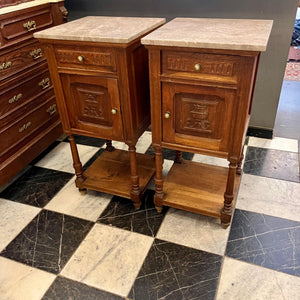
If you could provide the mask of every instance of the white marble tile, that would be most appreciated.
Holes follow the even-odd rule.
[[[55,275],[28,266],[11,260],[0,256],[0,300],[37,300],[41,299],[56,277]]]
[[[243,174],[238,195],[236,207],[242,209],[265,214],[289,219],[297,221],[300,221],[300,184],[298,183],[263,177],[247,174]]]
[[[229,227],[225,231],[221,226],[219,220],[185,211],[171,208],[167,213],[156,237],[160,239],[205,251],[221,255],[225,255],[224,254],[229,233]]]
[[[252,300],[289,299],[299,299],[300,283],[300,277],[293,276],[276,271],[268,269],[226,257],[225,257],[216,299],[218,300],[229,299],[247,299]]]
[[[275,137],[272,139],[266,139],[254,137],[249,137],[248,147],[249,146],[272,149],[285,151],[294,152],[298,152],[298,140],[294,139],[289,139],[285,138]]]
[[[145,131],[141,137],[139,139],[136,145],[136,152],[139,153],[145,153],[151,144],[152,142],[152,137],[151,132]],[[113,141],[112,140],[112,145],[117,149],[124,150],[128,151],[128,145],[123,142]],[[101,147],[104,148],[106,147],[106,144],[105,144]]]
[[[75,175],[44,208],[65,214],[84,219],[95,222],[111,200],[112,195],[89,190],[87,192],[85,195],[81,195],[75,185]]]
[[[0,251],[2,251],[19,233],[40,211],[39,208],[11,201],[0,198],[0,210],[1,214],[0,223]]]
[[[57,170],[71,173],[75,173],[73,166],[73,161],[70,146],[68,142],[62,142],[57,146],[36,164],[36,166]],[[77,144],[80,160],[83,166],[98,150],[100,148],[78,144]]]
[[[95,287],[121,296],[126,297],[129,292],[134,281],[153,242],[153,238],[140,234],[101,224],[96,224],[92,229],[80,246],[71,258],[61,273],[64,276],[74,280],[82,282]]]
[[[165,178],[166,177],[174,162],[175,161],[171,160],[164,159],[163,168],[163,178]],[[154,177],[149,184],[148,187],[148,189],[155,190],[155,186]]]
[[[228,159],[216,157],[199,154],[195,154],[192,160],[193,161],[199,162],[212,165],[223,167],[228,167],[229,165]],[[244,152],[244,158],[245,158],[247,149],[247,147],[245,144],[243,154]],[[244,159],[243,158],[242,167],[243,167],[245,159]]]

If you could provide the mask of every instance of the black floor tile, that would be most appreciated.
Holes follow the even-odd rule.
[[[162,213],[158,213],[155,208],[153,201],[154,191],[148,189],[143,196],[141,208],[138,210],[136,210],[131,200],[123,198],[116,196],[114,196],[107,207],[103,212],[97,221],[97,222],[113,226],[127,230],[151,236],[155,236],[162,222],[168,207],[164,207]]]
[[[173,160],[175,159],[176,154],[176,150],[165,148],[162,149],[163,157],[164,159]],[[182,152],[182,155],[183,159],[188,160],[192,160],[194,155],[194,153],[184,152]],[[151,146],[150,145],[145,154],[154,155],[154,148]]]
[[[244,173],[285,180],[297,182],[300,182],[299,169],[299,161],[298,154],[291,152],[275,150],[253,147],[248,146],[244,165],[243,169]]]
[[[0,198],[2,198],[14,201],[39,207],[44,207],[53,197],[74,175],[69,173],[33,166],[24,174],[3,191],[0,195]]]
[[[21,232],[1,253],[1,256],[26,264],[30,266],[56,274],[58,274],[90,230],[94,223],[73,217],[46,210],[42,210]]]
[[[206,252],[190,248],[159,240],[156,240],[153,245],[148,254],[130,293],[129,297],[136,300],[145,299],[164,299],[168,300],[179,299],[214,299],[218,282],[222,260],[221,256]]]
[[[279,218],[257,213],[236,209],[233,219],[226,252],[227,256],[258,265],[290,274],[300,276],[300,222],[293,221]]]
[[[59,300],[57,299],[73,300],[77,299],[78,300],[94,300],[98,299],[105,300],[116,300],[125,299],[120,297],[104,291],[101,291],[93,287],[65,278],[58,276],[48,290],[42,299],[43,300]]]
[[[91,137],[78,135],[74,135],[75,140],[77,144],[87,145],[88,146],[101,147],[105,144],[105,140],[103,139]],[[67,138],[63,141],[68,142],[68,138]]]

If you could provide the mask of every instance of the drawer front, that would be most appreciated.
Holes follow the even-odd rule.
[[[200,76],[204,74],[207,75],[233,77],[236,75],[236,62],[237,60],[234,56],[226,55],[209,54],[189,52],[178,52],[164,51],[162,55],[163,65],[163,74],[183,75],[186,73],[190,73],[194,75],[192,76],[198,75]]]
[[[32,34],[37,31],[44,29],[52,25],[53,21],[49,5],[45,5],[44,8],[37,9],[33,11],[9,18],[0,21],[1,33],[2,43],[2,47],[17,43],[21,40],[24,41],[24,40],[32,38]]]
[[[52,98],[42,105],[36,108],[36,109],[19,120],[13,123],[8,127],[4,129],[0,132],[0,155],[2,155],[14,147],[19,143],[30,135],[37,130],[51,119],[58,119],[58,113],[56,108],[56,104],[55,97]]]
[[[178,144],[207,149],[228,152],[230,138],[232,134],[235,115],[234,111],[235,105],[235,90],[231,90],[227,89],[185,85],[181,84],[173,84],[163,83],[163,102],[162,109],[163,131],[163,141],[165,142]]]
[[[33,67],[36,64],[42,61],[45,61],[46,59],[44,55],[42,45],[37,42],[35,42],[30,44],[16,50],[0,56],[0,74],[1,78],[6,78],[24,70],[24,69]]]
[[[26,105],[31,101],[52,88],[52,84],[50,78],[49,71],[46,69],[40,71],[40,72],[22,80],[22,83],[18,83],[14,85],[10,85],[8,89],[0,91],[0,120],[6,117],[14,111],[22,106]],[[14,116],[11,117],[14,118]]]
[[[116,72],[115,54],[113,49],[109,48],[87,47],[78,47],[74,46],[65,46],[61,47],[59,46],[55,47],[55,51],[56,59],[58,67],[67,67],[85,69],[94,70],[98,70],[106,72]]]
[[[118,140],[122,141],[123,139],[122,119],[117,79],[106,78],[102,78],[98,76],[83,76],[62,74],[61,76],[62,84],[64,88],[64,92],[66,109],[70,122],[71,129],[89,133],[97,134],[98,136],[102,138]]]

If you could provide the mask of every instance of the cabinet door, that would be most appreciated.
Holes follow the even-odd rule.
[[[234,113],[235,101],[235,90],[224,88],[170,83],[163,83],[163,93],[162,97],[163,101],[162,109],[163,131],[163,141],[165,142],[195,147],[202,149],[207,149],[227,152],[229,146],[230,138],[232,134],[235,115]]]
[[[67,111],[71,127],[76,133],[89,133],[97,136],[101,138],[118,140],[122,141],[123,139],[122,120],[117,79],[107,78],[96,76],[75,75],[63,74],[61,76],[64,92]]]

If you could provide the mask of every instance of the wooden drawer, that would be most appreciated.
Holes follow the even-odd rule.
[[[1,120],[5,118],[10,114],[11,114],[21,107],[26,105],[34,99],[39,97],[48,90],[52,89],[52,84],[50,78],[48,69],[45,69],[45,67],[41,67],[37,73],[30,76],[19,81],[15,79],[15,84],[9,85],[8,88],[0,91],[0,125],[2,125]],[[10,118],[15,119],[17,115],[13,114]]]
[[[83,69],[96,70],[106,72],[116,72],[115,54],[112,48],[87,47],[65,46],[56,46],[55,49],[56,60],[59,68],[60,67],[78,68]]]
[[[46,60],[45,56],[43,54],[43,50],[41,44],[35,41],[21,48],[19,48],[13,51],[9,51],[6,53],[0,56],[0,74],[1,78],[7,79],[8,77],[13,75],[24,70],[24,69],[33,67],[34,65]]]
[[[15,122],[11,123],[8,127],[4,128],[0,131],[0,156],[7,152],[11,149],[15,147],[19,143],[32,134],[51,119],[56,120],[59,118],[58,113],[56,109],[56,103],[54,95],[53,97],[43,104],[39,106],[34,110]]]
[[[8,17],[0,21],[1,35],[1,48],[32,38],[32,34],[37,31],[48,27],[52,25],[53,21],[49,4],[41,6],[38,7],[40,8],[26,13],[20,13],[18,16]]]
[[[171,75],[176,76],[185,76],[189,74],[196,78],[197,76],[206,75],[228,77],[236,77],[236,71],[237,59],[235,56],[225,55],[211,54],[192,52],[164,51],[162,53],[162,70],[163,74]]]

